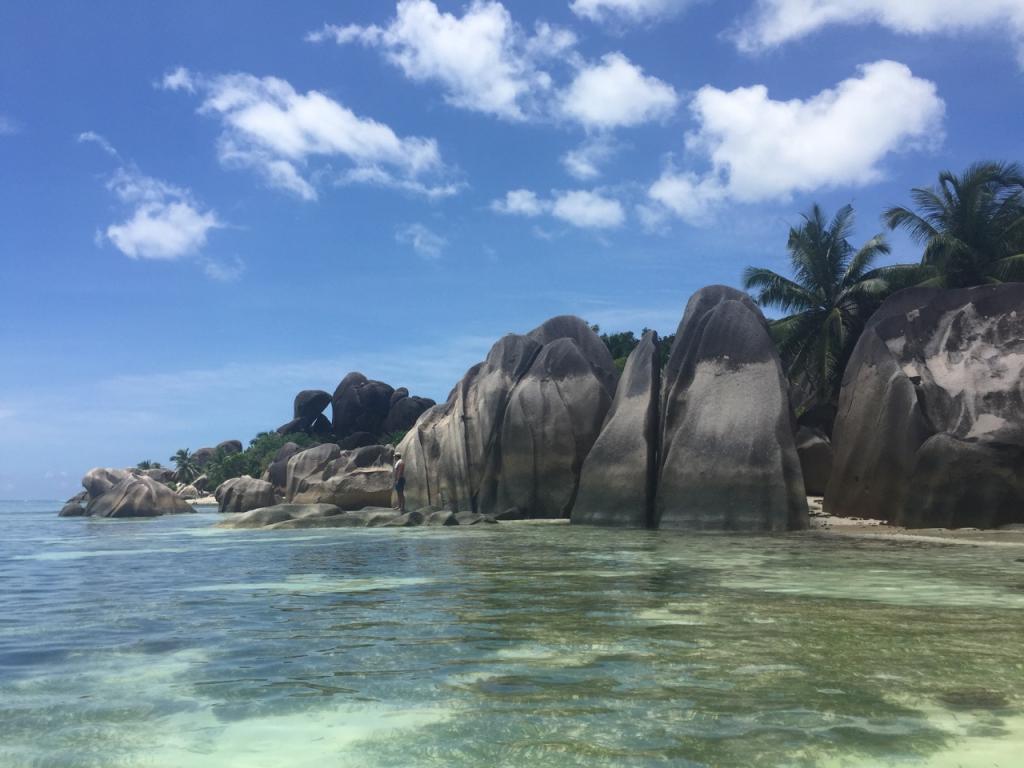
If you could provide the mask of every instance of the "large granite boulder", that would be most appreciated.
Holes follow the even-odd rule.
[[[274,505],[276,501],[273,485],[268,482],[248,476],[243,476],[237,478],[229,479],[216,488],[214,495],[221,513],[237,513]]]
[[[658,421],[660,390],[660,361],[657,335],[652,331],[646,334],[628,358],[604,427],[582,466],[578,495],[570,518],[575,523],[641,528],[653,526],[654,499],[657,479]]]
[[[241,514],[231,519],[218,524],[218,527],[241,528],[260,528],[269,526],[289,520],[304,519],[323,519],[341,514],[342,510],[336,506],[328,504],[296,504],[284,503],[256,509]]]
[[[161,483],[167,484],[176,481],[176,471],[168,468],[156,468],[152,469],[137,470],[133,473],[148,477]]]
[[[354,372],[345,376],[336,389],[332,398],[333,423],[334,433],[340,439],[358,431],[380,434],[385,420],[389,412],[394,389],[384,382],[369,380],[360,372]]]
[[[302,450],[299,445],[293,442],[287,442],[279,449],[274,458],[268,467],[267,474],[267,479],[275,488],[284,489],[287,484],[287,474],[288,462],[291,457]]]
[[[597,438],[612,401],[614,388],[609,392],[607,372],[592,363],[572,338],[560,337],[544,346],[525,375],[512,391],[503,421],[500,440],[501,464],[497,490],[498,508],[518,507],[534,518],[568,518],[575,502],[580,472],[583,462]],[[612,359],[605,348],[605,355],[610,363]]]
[[[176,493],[180,498],[187,500],[193,500],[199,498],[201,494],[193,485],[185,485],[177,490]]]
[[[305,418],[295,418],[277,427],[275,432],[280,435],[290,435],[304,432],[310,424]]]
[[[873,517],[911,526],[982,525],[1024,522],[1024,495],[1009,469],[1024,442],[1024,284],[1004,284],[957,290],[913,289],[895,294],[873,316],[855,348],[844,377],[833,440],[835,459],[824,511],[841,516]],[[953,483],[963,484],[959,492],[952,489]]]
[[[347,510],[357,509],[368,506],[390,506],[393,487],[393,454],[390,446],[369,446],[350,451],[340,451],[336,445],[330,444],[296,454],[289,461],[287,497],[290,502],[302,504],[325,503]],[[307,458],[303,454],[317,452]]]
[[[224,440],[215,447],[215,452],[229,455],[243,452],[243,446],[241,441],[237,440]]]
[[[211,447],[202,447],[193,452],[191,456],[197,467],[201,469],[213,459],[216,454],[216,449]]]
[[[85,506],[79,501],[69,501],[63,505],[58,514],[61,517],[79,517],[84,516],[87,514]]]
[[[820,429],[805,426],[801,426],[795,435],[795,443],[800,462],[806,494],[813,496],[824,496],[831,473],[833,461],[833,448],[827,435]]]
[[[296,395],[293,406],[293,418],[303,420],[308,424],[312,424],[316,417],[321,415],[325,409],[331,402],[331,394],[322,390],[303,390]]]
[[[525,336],[506,335],[493,346],[484,362],[472,367],[452,391],[447,402],[428,408],[398,447],[405,461],[407,504],[416,507],[429,506],[454,511],[480,509],[492,510],[496,505],[498,479],[501,468],[500,440],[501,428],[511,391],[529,368],[541,348],[539,343]]]
[[[388,414],[383,423],[383,433],[387,435],[397,432],[404,432],[412,428],[421,414],[434,405],[434,401],[428,398],[423,398],[415,396],[408,396],[392,400]]]
[[[133,475],[130,470],[99,467],[89,470],[83,477],[81,483],[89,499],[94,499],[102,495],[119,483]]]
[[[138,517],[152,517],[168,514],[190,513],[195,511],[189,504],[164,485],[146,476],[130,475],[100,495],[91,499],[86,509],[86,514],[90,516],[115,518]]]
[[[206,493],[209,489],[209,477],[205,474],[201,474],[192,481],[191,485],[197,489],[201,493]]]
[[[745,293],[723,286],[712,286],[697,292],[689,301],[663,375],[663,403],[661,419],[661,455],[655,510],[658,527],[691,530],[779,531],[806,527],[808,512],[799,461],[793,439],[793,423],[786,380],[762,313]]]
[[[374,435],[367,432],[357,432],[337,441],[338,446],[342,450],[351,450],[362,447],[378,444],[378,438]]]
[[[582,357],[591,368],[594,375],[602,384],[609,396],[614,396],[619,376],[618,371],[607,347],[587,323],[577,316],[561,315],[550,319],[530,332],[528,336],[542,345],[547,345],[559,339],[569,339],[577,346]]]

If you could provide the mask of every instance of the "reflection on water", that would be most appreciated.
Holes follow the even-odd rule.
[[[2,503],[5,536],[0,545],[0,766],[68,767],[511,766],[819,766],[1015,766],[1024,745],[1024,565],[1021,550],[828,540],[805,537],[692,536],[510,525],[457,530],[347,530],[245,533],[210,529],[212,514],[116,522],[56,518],[54,505]]]

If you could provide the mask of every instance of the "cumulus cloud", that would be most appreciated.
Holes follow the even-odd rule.
[[[903,0],[897,2],[891,0],[759,0],[756,10],[736,35],[738,46],[747,51],[769,48],[806,36],[828,25],[876,23],[896,32],[917,35],[988,29],[1009,31],[1017,42],[1019,59],[1024,66],[1024,4],[1019,0]]]
[[[551,77],[542,67],[544,61],[562,56],[576,44],[575,36],[567,30],[539,23],[531,36],[516,24],[503,4],[491,0],[474,0],[461,16],[440,11],[432,0],[402,0],[397,4],[394,18],[385,26],[329,25],[306,36],[309,42],[333,41],[341,45],[356,43],[377,48],[411,80],[436,82],[442,87],[447,101],[454,106],[512,120],[524,120],[537,110],[536,99],[551,89]]]
[[[105,236],[119,251],[132,258],[163,260],[173,260],[197,254],[206,244],[209,231],[223,226],[214,211],[205,209],[195,201],[190,191],[142,174],[136,170],[120,168],[111,179],[107,186],[121,201],[132,207],[132,214],[124,221],[106,228]]]
[[[159,85],[163,89],[173,91],[183,90],[189,93],[195,93],[196,87],[191,72],[185,67],[180,66],[171,72],[164,75]]]
[[[726,92],[707,85],[699,90],[690,107],[699,127],[685,138],[689,156],[706,157],[712,169],[703,174],[669,168],[649,189],[648,197],[666,211],[698,224],[722,201],[752,202],[787,199],[794,193],[847,185],[865,185],[879,180],[884,175],[880,163],[891,153],[926,146],[940,140],[945,106],[933,83],[914,76],[908,67],[896,62],[880,61],[860,67],[859,74],[806,100],[776,101],[762,84]]]
[[[646,75],[623,54],[617,52],[604,55],[599,63],[583,67],[561,97],[561,109],[562,113],[587,128],[606,129],[635,125],[670,115],[676,108],[679,98],[672,86],[652,76]]]
[[[259,77],[249,74],[235,74],[201,77],[187,72],[187,82],[204,97],[199,112],[217,117],[224,128],[218,142],[218,157],[225,167],[247,168],[258,172],[269,186],[289,192],[304,200],[315,200],[319,194],[310,179],[309,166],[317,159],[343,158],[352,164],[338,179],[342,183],[363,182],[395,187],[433,197],[454,193],[457,188],[449,184],[435,186],[423,179],[435,178],[445,172],[436,140],[418,137],[400,137],[386,124],[359,115],[319,91],[297,92],[287,81],[274,77]],[[171,74],[180,82],[185,76],[176,72]]]
[[[601,134],[588,139],[577,148],[569,151],[562,156],[561,161],[563,166],[568,173],[577,179],[588,180],[601,176],[601,166],[605,163],[615,154],[616,146],[607,135]]]
[[[551,198],[541,198],[532,191],[524,189],[508,191],[503,199],[494,200],[491,204],[491,209],[500,214],[525,216],[531,218],[547,214],[579,228],[592,229],[609,229],[621,226],[625,220],[625,212],[621,202],[598,192],[583,190],[559,191],[554,192]]]
[[[677,14],[693,1],[691,0],[572,0],[570,7],[573,13],[582,18],[597,22],[606,22],[614,20],[639,23],[667,17]]]
[[[411,246],[416,253],[425,259],[432,260],[439,259],[448,241],[422,224],[416,223],[399,229],[395,235],[396,241],[402,244]]]

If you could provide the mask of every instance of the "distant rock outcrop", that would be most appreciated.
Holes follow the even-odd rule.
[[[243,445],[241,441],[237,440],[225,440],[217,445],[214,450],[217,452],[229,455],[243,452]]]
[[[296,395],[293,406],[293,419],[303,422],[308,426],[312,424],[317,417],[321,415],[332,399],[331,394],[322,390],[303,390]]]
[[[808,513],[800,465],[793,439],[793,423],[788,394],[788,385],[762,313],[745,293],[723,286],[712,286],[697,292],[688,303],[663,375],[664,398],[661,419],[661,460],[655,504],[657,527],[695,530],[777,531],[806,527]]]
[[[355,432],[368,432],[372,434],[380,434],[390,409],[391,399],[394,389],[384,382],[370,380],[361,373],[353,372],[345,376],[339,384],[332,397],[333,429],[336,438],[343,438]]]
[[[572,522],[577,523],[640,528],[653,526],[653,508],[657,477],[658,421],[660,390],[660,360],[657,335],[652,331],[647,333],[628,358],[607,420],[597,440],[582,466],[578,495],[572,511]]]
[[[835,459],[825,504],[826,513],[842,516],[872,517],[911,527],[950,526],[990,527],[1024,522],[1024,483],[1021,479],[1021,457],[1024,450],[1024,284],[1008,284],[955,290],[913,289],[895,294],[873,316],[855,348],[844,377],[833,440]]]

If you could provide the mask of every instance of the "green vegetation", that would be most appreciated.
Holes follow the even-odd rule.
[[[398,430],[385,435],[381,439],[383,444],[397,446],[404,439],[408,432],[408,430]]]
[[[173,463],[176,469],[176,476],[179,481],[187,484],[192,482],[200,474],[200,470],[194,458],[188,449],[180,449],[169,459]]]
[[[641,330],[639,339],[632,331],[624,331],[611,334],[603,333],[598,325],[592,323],[591,328],[598,335],[608,349],[619,372],[623,371],[629,355],[639,344],[642,337],[651,329],[645,328]],[[662,367],[666,364],[675,337],[674,334],[667,336],[659,336],[659,354]]]
[[[744,288],[755,292],[755,298],[761,306],[774,307],[790,314],[770,324],[787,376],[821,404],[837,404],[844,367],[867,319],[891,289],[882,270],[870,271],[875,259],[891,251],[883,235],[877,234],[857,250],[849,240],[855,222],[852,206],[845,206],[829,221],[816,203],[799,226],[790,229],[787,245],[794,278],[790,279],[765,268],[748,267],[743,274]]]
[[[895,206],[885,212],[884,219],[891,229],[905,229],[913,239],[924,247],[922,262],[922,284],[948,288],[966,287],[999,282],[1024,280],[1024,171],[1018,164],[984,162],[974,164],[958,176],[947,170],[940,173],[938,185],[930,188],[914,188],[911,193],[917,211]]]
[[[144,460],[137,463],[136,468],[141,470],[154,469],[162,469],[160,462],[155,462],[151,460]]]
[[[203,473],[207,475],[210,488],[214,489],[226,480],[247,475],[258,478],[265,472],[280,449],[288,442],[296,443],[301,449],[319,445],[322,441],[303,433],[296,433],[281,435],[275,432],[262,432],[251,440],[248,448],[238,453],[229,453],[220,448],[203,468]]]

